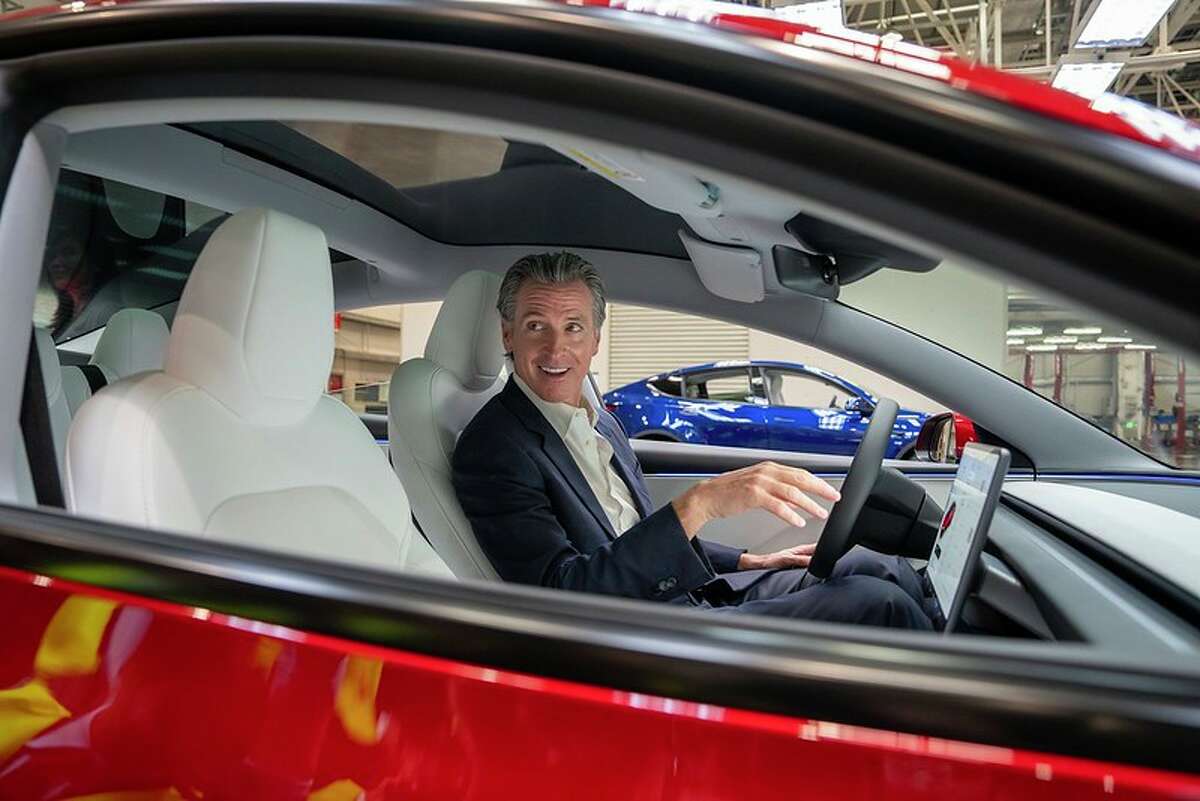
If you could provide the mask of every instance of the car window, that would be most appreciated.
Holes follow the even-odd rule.
[[[933,271],[918,274],[887,269],[843,288],[840,301],[890,321],[971,358],[1048,399],[1161,462],[1182,468],[1200,467],[1200,360],[1121,320],[1090,311],[1077,302],[1004,281],[980,270],[944,263]]]
[[[670,375],[658,379],[649,381],[649,385],[662,394],[678,397],[683,395],[684,387],[682,377],[677,375]]]
[[[841,386],[813,375],[805,373],[766,368],[764,372],[766,388],[771,405],[807,408],[845,408],[846,402],[856,396]]]
[[[752,384],[750,371],[746,366],[735,369],[688,374],[684,378],[684,397],[691,399],[722,401],[732,401],[740,403],[754,402],[762,397],[755,384]]]
[[[112,315],[125,307],[157,310],[169,321],[191,270],[209,236],[229,214],[190,200],[63,167],[58,179],[33,316],[34,324],[49,330],[57,343],[69,342],[104,327]],[[331,249],[331,262],[345,261],[351,257]]]

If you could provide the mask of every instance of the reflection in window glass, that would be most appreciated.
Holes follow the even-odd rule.
[[[405,188],[492,175],[500,169],[508,146],[506,141],[498,138],[400,126],[357,123],[317,121],[292,121],[285,124],[351,161],[397,188]]]

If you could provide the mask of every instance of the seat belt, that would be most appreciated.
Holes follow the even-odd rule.
[[[85,378],[89,386],[92,395],[96,394],[99,390],[106,386],[107,382],[107,378],[103,372],[97,365],[92,364],[78,365]]]
[[[20,423],[38,505],[65,508],[65,504],[51,425],[50,411],[46,396],[42,367],[37,349],[36,334],[31,333],[29,352],[20,413]]]

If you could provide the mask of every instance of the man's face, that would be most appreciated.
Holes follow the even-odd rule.
[[[592,359],[598,351],[600,335],[594,320],[591,292],[581,280],[567,284],[548,284],[526,281],[518,291],[513,322],[502,321],[504,348],[512,353],[515,372],[542,400],[580,406],[582,401],[582,387]]]

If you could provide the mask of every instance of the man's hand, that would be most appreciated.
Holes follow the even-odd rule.
[[[807,522],[797,509],[822,520],[828,517],[827,511],[809,496],[814,495],[830,501],[840,501],[840,494],[830,485],[807,471],[764,461],[756,465],[720,475],[697,484],[671,502],[689,539],[711,520],[732,516],[758,507],[772,513],[789,525],[803,527]]]
[[[808,566],[816,547],[816,543],[811,543],[782,550],[774,553],[761,555],[748,553],[740,554],[737,570],[771,569],[804,568]]]

